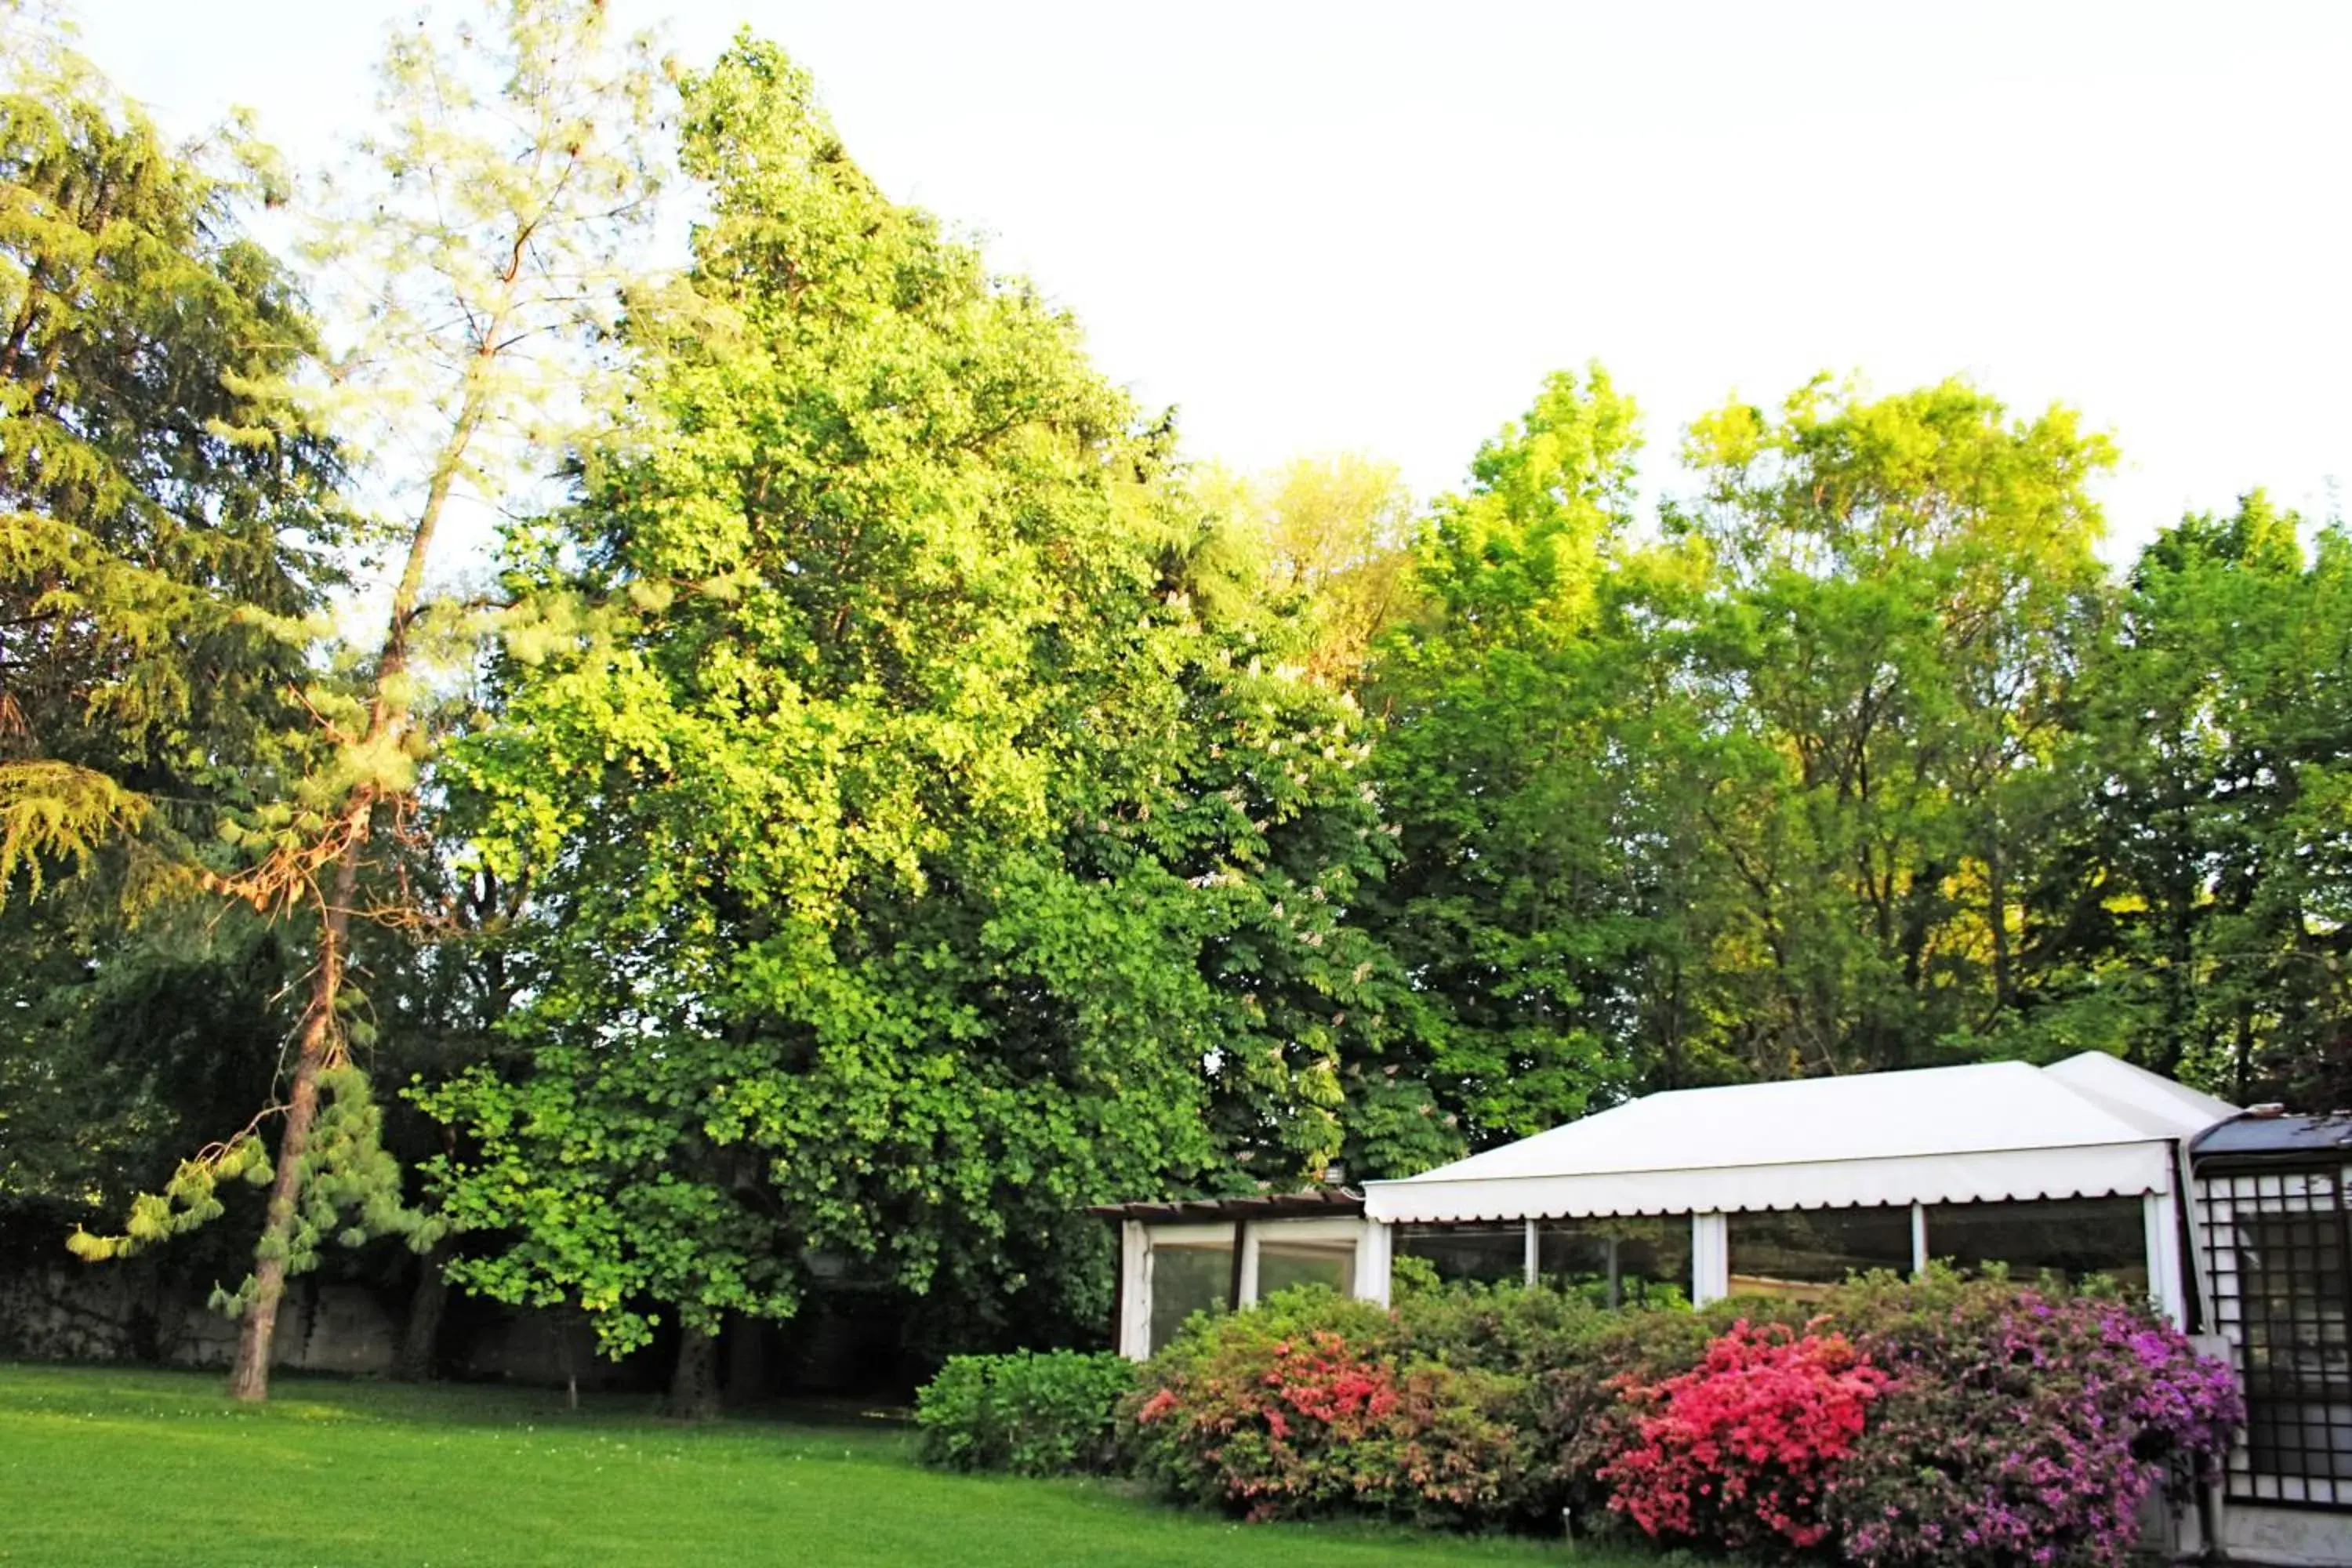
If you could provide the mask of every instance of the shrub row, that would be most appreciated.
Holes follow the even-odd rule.
[[[1558,1531],[1565,1512],[1583,1531],[1640,1531],[1664,1543],[1887,1568],[2120,1564],[2130,1555],[2141,1502],[2167,1477],[2210,1473],[2242,1415],[2233,1379],[2142,1308],[2117,1299],[1937,1273],[1918,1281],[1877,1275],[1843,1287],[1817,1306],[1753,1300],[1707,1307],[1611,1310],[1559,1292],[1510,1286],[1412,1291],[1391,1311],[1314,1289],[1285,1292],[1242,1314],[1198,1318],[1139,1373],[1110,1355],[958,1358],[920,1396],[924,1451],[935,1463],[1034,1472],[1126,1467],[1172,1497],[1257,1520],[1364,1513],[1432,1526]]]
[[[2142,1308],[2118,1300],[1938,1274],[1916,1281],[1878,1276],[1842,1288],[1818,1305],[1750,1300],[1688,1309],[1611,1311],[1552,1291],[1468,1287],[1403,1297],[1393,1313],[1311,1292],[1276,1298],[1254,1313],[1198,1321],[1150,1364],[1122,1409],[1138,1470],[1173,1494],[1259,1518],[1364,1511],[1426,1523],[1557,1530],[1566,1510],[1586,1529],[1634,1529],[1663,1542],[1886,1567],[2121,1563],[2131,1552],[2141,1502],[2167,1474],[2210,1471],[2242,1415],[2233,1379]]]

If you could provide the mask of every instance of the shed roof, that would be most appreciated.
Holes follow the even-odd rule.
[[[2274,1158],[2311,1157],[2333,1163],[2341,1161],[2352,1145],[2352,1112],[2337,1111],[2321,1115],[2245,1115],[2212,1127],[2197,1138],[2193,1151],[2200,1163],[2237,1158]]]
[[[1204,1199],[1149,1200],[1090,1206],[1087,1213],[1105,1219],[1160,1222],[1220,1222],[1311,1217],[1348,1218],[1362,1215],[1365,1205],[1360,1193],[1341,1186],[1323,1186],[1293,1193],[1271,1193]]]
[[[1379,1219],[1407,1222],[1774,1209],[2167,1191],[2174,1144],[2235,1113],[2235,1107],[2095,1052],[2044,1068],[2010,1062],[1661,1092],[1402,1181],[1367,1184],[1367,1213]]]

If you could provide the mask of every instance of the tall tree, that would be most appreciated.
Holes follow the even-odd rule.
[[[1094,1319],[1108,1298],[1103,1240],[1083,1205],[1180,1184],[1212,1189],[1296,1174],[1336,1151],[1345,1042],[1383,1023],[1378,968],[1336,918],[1380,853],[1347,704],[1285,669],[1296,652],[1229,576],[1234,556],[1169,474],[1166,440],[1087,363],[1071,323],[872,184],[814,104],[809,79],[774,48],[746,39],[688,89],[686,167],[710,186],[690,291],[635,319],[646,364],[626,422],[587,461],[580,503],[515,539],[513,581],[543,617],[514,636],[505,717],[459,754],[491,816],[484,863],[534,889],[514,945],[528,992],[508,1026],[522,1061],[470,1072],[426,1097],[464,1135],[436,1175],[448,1211],[504,1245],[458,1265],[467,1285],[509,1301],[577,1303],[615,1353],[676,1330],[678,1411],[708,1408],[713,1341],[729,1316],[788,1320],[825,1271],[845,1267],[960,1313],[959,1338]]]
[[[2021,819],[2043,796],[2040,782],[2063,736],[2074,675],[2105,588],[2093,549],[2104,524],[2086,484],[2114,459],[2110,446],[2062,407],[2017,420],[1990,396],[1958,382],[1868,401],[1818,381],[1790,398],[1777,419],[1738,404],[1696,424],[1685,452],[1703,488],[1668,523],[1710,549],[1718,575],[1690,673],[1729,742],[1701,820],[1706,842],[1741,889],[1734,927],[1721,934],[1760,957],[1723,996],[1749,1064],[1769,1075],[1921,1064],[2002,1027],[2019,995],[2015,948],[2037,826]]]
[[[329,555],[345,534],[335,498],[339,456],[298,405],[291,383],[315,350],[313,328],[287,272],[237,230],[242,210],[274,195],[266,152],[227,132],[177,150],[54,34],[11,12],[0,19],[0,901],[138,834],[168,862],[208,839],[220,803],[248,799],[246,774],[268,764],[307,645],[302,621],[336,579]]]
[[[331,193],[331,225],[319,258],[331,285],[343,289],[359,336],[338,359],[336,411],[378,458],[377,485],[409,507],[383,521],[395,561],[381,639],[350,681],[310,694],[319,722],[291,809],[272,815],[246,837],[259,858],[221,886],[266,912],[303,916],[313,936],[305,1005],[280,1117],[269,1198],[253,1274],[229,1302],[244,1322],[230,1386],[239,1399],[265,1398],[277,1316],[289,1272],[307,1263],[325,1237],[402,1230],[422,1245],[433,1229],[400,1204],[397,1169],[378,1144],[379,1113],[350,1051],[355,997],[349,984],[353,920],[413,923],[419,914],[403,897],[368,892],[369,842],[381,832],[414,829],[419,761],[428,743],[417,723],[430,566],[454,500],[469,494],[494,507],[532,479],[593,396],[605,335],[645,233],[652,186],[645,138],[663,81],[643,39],[614,46],[595,0],[506,0],[484,26],[442,35],[425,26],[395,31],[383,63],[380,132],[365,142],[356,177]],[[247,1134],[192,1159],[126,1238],[82,1238],[85,1255],[104,1255],[206,1217],[215,1180],[259,1168],[260,1142]]]
[[[302,406],[294,384],[313,363],[316,334],[290,275],[240,230],[251,209],[278,194],[270,155],[232,127],[173,147],[39,16],[0,7],[0,1209],[37,1218],[45,1242],[171,1171],[179,1141],[265,1083],[285,1021],[271,1005],[291,957],[252,921],[196,921],[176,901],[226,865],[218,834],[283,790],[314,616],[340,580],[335,554],[352,534],[337,496],[342,455]]]
[[[1624,587],[1644,573],[1631,536],[1635,407],[1597,368],[1551,378],[1525,417],[1480,449],[1467,494],[1440,499],[1424,526],[1413,563],[1421,612],[1381,647],[1369,679],[1369,700],[1385,723],[1374,761],[1382,805],[1401,828],[1402,863],[1376,899],[1372,919],[1430,1009],[1420,1063],[1401,1077],[1423,1089],[1423,1106],[1462,1121],[1474,1142],[1537,1131],[1625,1087],[1623,986],[1644,936],[1641,755],[1612,740],[1635,692],[1642,662],[1621,611]]]
[[[2346,805],[2352,751],[2352,549],[2340,524],[2320,530],[2308,548],[2300,521],[2254,492],[2229,516],[2191,515],[2151,542],[2133,567],[2109,637],[2085,673],[2083,729],[2069,775],[2077,812],[2063,825],[2034,933],[2034,959],[2044,975],[2031,1020],[2038,1033],[2125,1051],[2156,1068],[2200,1079],[2238,1100],[2276,1097],[2326,1110],[2352,1100],[2352,951],[2345,912],[2352,901]]]

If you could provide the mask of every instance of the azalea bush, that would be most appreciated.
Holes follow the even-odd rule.
[[[950,1468],[1044,1475],[1105,1471],[1116,1468],[1120,1458],[1114,1414],[1120,1398],[1135,1385],[1135,1367],[1121,1356],[1063,1352],[951,1357],[932,1380],[918,1392],[916,1412],[920,1454],[926,1462]]]
[[[1197,1321],[1150,1364],[1125,1408],[1132,1426],[1137,1471],[1173,1497],[1262,1520],[1357,1511],[1424,1524],[1465,1526],[1491,1521],[1505,1505],[1517,1458],[1506,1409],[1516,1386],[1508,1376],[1409,1355],[1396,1318],[1377,1307],[1308,1290],[1280,1294],[1253,1311]]]
[[[1542,1494],[1546,1519],[1557,1519],[1562,1508],[1602,1529],[1612,1515],[1608,1506],[1616,1489],[1602,1472],[1638,1441],[1645,1408],[1626,1391],[1659,1385],[1698,1366],[1716,1340],[1738,1321],[1804,1323],[1810,1312],[1792,1304],[1751,1300],[1719,1303],[1696,1310],[1677,1306],[1605,1312],[1603,1325],[1582,1344],[1577,1357],[1543,1368],[1531,1391],[1540,1468],[1530,1485]]]
[[[1866,1352],[1895,1379],[1829,1489],[1824,1509],[1847,1560],[1874,1568],[1934,1564],[2116,1564],[2127,1560],[2137,1540],[2140,1506],[2168,1473],[2209,1477],[2220,1464],[2244,1410],[2229,1368],[2198,1355],[2185,1337],[2133,1303],[2087,1295],[2068,1296],[1991,1279],[1964,1282],[1942,1274],[1919,1283],[1866,1282],[1842,1292],[1835,1306]]]
[[[1412,1291],[1391,1311],[1313,1289],[1284,1293],[1251,1311],[1196,1320],[1143,1369],[1118,1422],[1138,1472],[1172,1496],[1259,1520],[1349,1511],[1450,1526],[1557,1530],[1561,1514],[1703,1549],[1839,1560],[1869,1568],[2120,1564],[2134,1545],[2141,1505],[2168,1478],[2211,1472],[2243,1415],[2231,1373],[2135,1301],[1935,1271],[1920,1281],[1877,1275],[1841,1287],[1818,1304],[1755,1300],[1612,1312],[1559,1293],[1506,1286]]]
[[[1639,1413],[1634,1442],[1597,1473],[1611,1489],[1610,1505],[1655,1538],[1693,1541],[1738,1549],[1819,1546],[1831,1533],[1821,1510],[1825,1485],[1864,1430],[1866,1412],[1889,1382],[1844,1335],[1832,1331],[1794,1331],[1782,1323],[1759,1326],[1742,1319],[1711,1342],[1694,1369],[1654,1384],[1627,1381],[1622,1389],[1625,1404]]]

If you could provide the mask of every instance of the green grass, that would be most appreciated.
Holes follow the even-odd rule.
[[[645,1400],[600,1400],[571,1413],[552,1393],[278,1379],[267,1407],[247,1410],[226,1401],[218,1375],[0,1364],[0,1564],[89,1564],[572,1565],[632,1563],[844,1565],[1258,1564],[1360,1568],[1560,1561],[1559,1543],[1433,1537],[1340,1526],[1244,1526],[1156,1505],[1118,1484],[949,1476],[918,1468],[903,1431],[872,1423],[837,1426],[740,1421],[691,1429],[654,1420]],[[1581,1552],[1579,1568],[1626,1568],[1656,1561]]]

